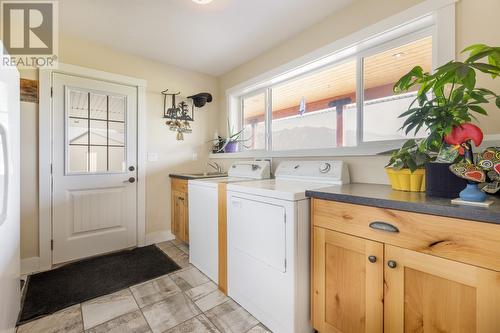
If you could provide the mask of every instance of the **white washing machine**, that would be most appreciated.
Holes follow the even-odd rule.
[[[216,283],[218,283],[218,194],[219,183],[229,183],[240,182],[258,179],[270,178],[270,161],[242,161],[236,162],[229,168],[227,177],[213,178],[194,180],[189,180],[188,184],[189,206],[189,245],[190,249],[189,254],[191,263]]]
[[[299,333],[312,332],[310,316],[310,200],[305,197],[305,191],[322,187],[349,183],[349,174],[346,164],[340,161],[287,161],[280,163],[275,173],[275,179],[228,184],[227,188],[228,202],[228,295],[231,297],[275,333]]]

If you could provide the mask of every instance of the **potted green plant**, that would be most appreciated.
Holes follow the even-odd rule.
[[[424,169],[425,163],[429,160],[429,156],[426,152],[423,140],[418,140],[410,139],[400,149],[392,153],[390,161],[386,167],[386,171],[390,180],[392,188],[396,190],[418,192],[425,191],[425,183],[424,178],[425,174]]]
[[[245,142],[250,139],[244,139],[243,136],[244,129],[239,130],[241,131],[234,132],[234,128],[230,126],[229,118],[227,121],[227,137],[222,137],[220,136],[216,139],[209,141],[214,143],[214,149],[216,153],[233,153],[238,151],[239,143]]]
[[[430,134],[423,140],[422,144],[430,158],[430,162],[426,163],[426,191],[428,195],[451,197],[456,197],[464,185],[463,181],[454,176],[449,170],[450,163],[440,163],[435,159],[445,146],[444,137],[450,134],[453,128],[472,121],[476,119],[475,114],[488,115],[483,106],[493,100],[500,109],[500,95],[488,89],[476,87],[476,78],[477,72],[487,73],[493,79],[497,78],[500,73],[500,47],[493,47],[482,44],[475,44],[464,49],[461,53],[469,53],[465,61],[451,61],[440,67],[433,73],[424,72],[421,66],[416,66],[399,80],[394,86],[394,93],[403,93],[414,89],[418,89],[415,100],[411,104],[408,110],[400,115],[400,118],[406,118],[402,127],[406,134],[412,132],[416,133],[423,129]]]

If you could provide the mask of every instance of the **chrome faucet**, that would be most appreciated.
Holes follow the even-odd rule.
[[[218,173],[223,173],[223,169],[222,168],[217,162],[213,161],[209,162],[206,163],[206,165],[214,169]]]

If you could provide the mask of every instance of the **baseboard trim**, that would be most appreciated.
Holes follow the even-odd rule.
[[[145,246],[154,244],[175,239],[175,236],[169,231],[171,230],[167,230],[163,231],[159,231],[148,233],[146,235]]]
[[[30,257],[32,258],[27,258],[21,259],[21,273],[22,275],[26,274],[30,274],[36,272],[40,270],[40,257]]]

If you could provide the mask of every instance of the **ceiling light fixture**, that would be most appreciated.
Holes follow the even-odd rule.
[[[212,2],[214,0],[191,0],[195,3],[201,5],[206,5]]]

